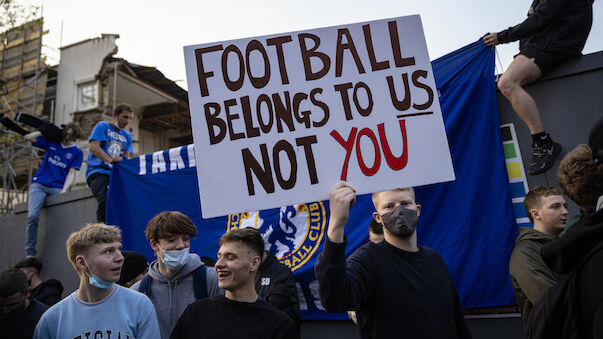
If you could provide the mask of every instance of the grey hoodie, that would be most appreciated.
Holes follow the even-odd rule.
[[[168,339],[180,316],[188,305],[195,301],[192,272],[199,267],[204,265],[197,254],[191,253],[188,260],[177,276],[170,280],[165,277],[159,272],[157,259],[150,264],[148,273],[151,278],[150,298],[155,307],[159,324],[161,337],[163,339]],[[216,272],[213,268],[208,267],[206,272],[207,292],[209,297],[219,295],[225,293],[218,288],[218,280]],[[139,281],[129,288],[138,291],[140,283]]]

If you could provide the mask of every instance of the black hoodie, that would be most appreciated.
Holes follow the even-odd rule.
[[[287,314],[295,322],[298,329],[301,321],[299,306],[298,294],[295,280],[291,271],[288,267],[278,261],[275,255],[266,250],[267,256],[266,260],[261,263],[255,278],[255,289],[259,296],[266,301]]]
[[[586,338],[603,338],[603,287],[603,240],[603,208],[594,213],[587,213],[567,231],[564,236],[544,246],[541,251],[542,256],[549,267],[561,274],[571,273],[576,275],[579,314],[575,315],[585,329]]]
[[[53,279],[49,279],[41,283],[35,288],[30,291],[30,297],[35,299],[49,306],[51,306],[59,302],[62,298],[63,287],[60,281]]]

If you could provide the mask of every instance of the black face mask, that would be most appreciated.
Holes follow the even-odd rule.
[[[411,236],[415,231],[417,227],[418,223],[418,214],[416,210],[407,209],[400,205],[387,213],[381,216],[384,226],[389,232],[396,236],[404,238]]]

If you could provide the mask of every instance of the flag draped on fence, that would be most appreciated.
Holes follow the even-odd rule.
[[[510,193],[499,127],[494,78],[494,50],[478,41],[432,62],[456,176],[456,181],[417,188],[416,195],[422,209],[418,231],[419,244],[437,250],[444,257],[454,280],[464,308],[509,305],[515,303],[508,273],[508,261],[517,232],[512,209]],[[198,228],[198,234],[191,242],[191,251],[203,256],[215,257],[220,236],[233,227],[255,227],[262,233],[267,247],[286,265],[292,269],[297,280],[302,314],[305,319],[343,319],[346,315],[325,313],[318,299],[318,288],[313,269],[318,254],[322,250],[328,222],[328,202],[311,202],[269,210],[256,211],[209,219],[202,219],[196,175],[195,162],[212,159],[195,159],[193,146],[189,145],[145,155],[118,163],[113,170],[107,202],[107,221],[122,228],[124,249],[140,251],[149,259],[153,259],[153,252],[144,236],[145,225],[156,214],[165,210],[177,210],[189,216]],[[349,240],[346,255],[350,254],[368,239],[367,227],[374,211],[370,196],[360,196],[350,213],[350,221],[345,230]]]

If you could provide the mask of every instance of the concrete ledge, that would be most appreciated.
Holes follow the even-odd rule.
[[[48,197],[46,201],[45,207],[49,207],[68,203],[79,200],[86,199],[93,196],[91,189],[87,187],[73,191]],[[27,213],[28,208],[27,203],[22,203],[14,206],[14,212],[16,214]]]

